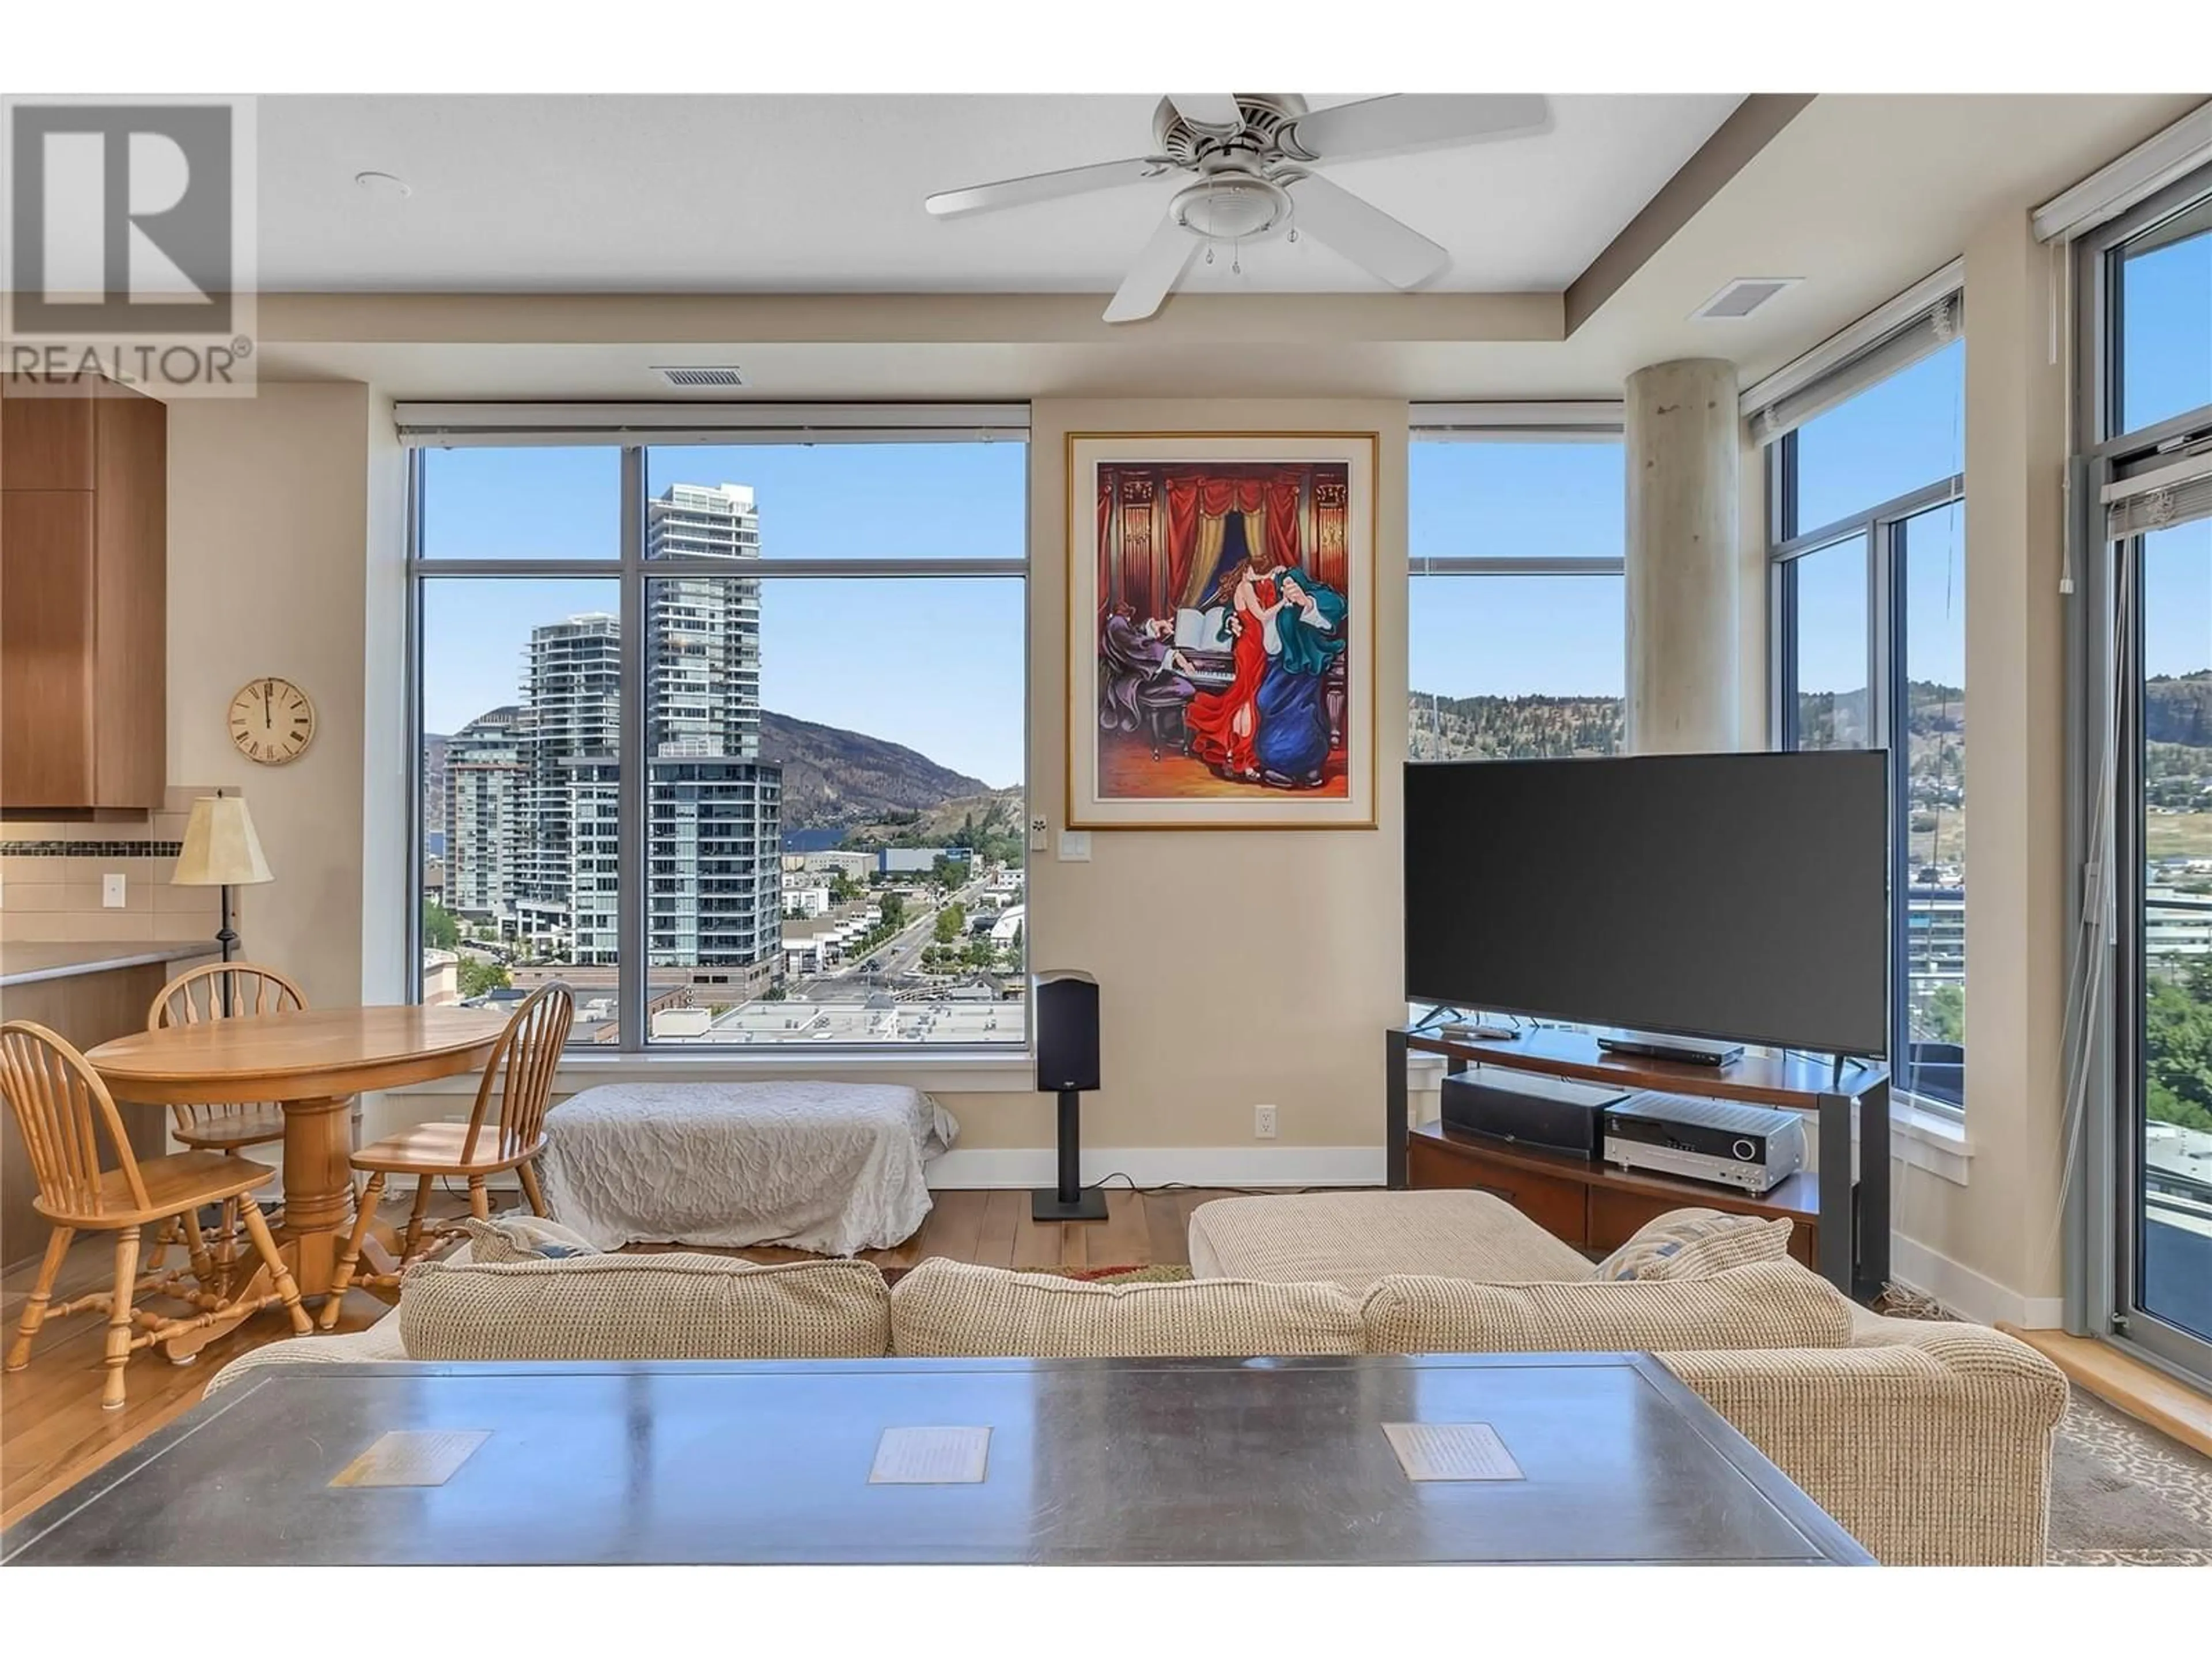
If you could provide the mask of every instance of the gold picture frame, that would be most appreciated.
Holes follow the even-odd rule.
[[[1377,825],[1376,493],[1382,451],[1378,431],[1243,431],[1069,432],[1065,449],[1066,618],[1065,825],[1076,830],[1374,830]]]

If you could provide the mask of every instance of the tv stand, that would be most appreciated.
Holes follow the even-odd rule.
[[[1408,1187],[1408,1060],[1413,1052],[1441,1055],[1454,1073],[1477,1064],[1620,1087],[1725,1099],[1815,1115],[1818,1173],[1811,1178],[1815,1200],[1817,1269],[1831,1284],[1863,1301],[1881,1294],[1890,1273],[1890,1117],[1888,1073],[1871,1063],[1851,1071],[1826,1057],[1795,1054],[1745,1057],[1727,1066],[1681,1063],[1602,1049],[1593,1034],[1548,1029],[1529,1030],[1510,1042],[1457,1038],[1397,1027],[1386,1030],[1386,1183],[1394,1189]],[[1632,1182],[1671,1200],[1664,1207],[1695,1205],[1744,1212],[1743,1194],[1698,1183],[1660,1181],[1581,1160],[1560,1160],[1574,1167],[1548,1171],[1561,1189],[1541,1188],[1558,1217],[1530,1211],[1534,1218],[1565,1237],[1566,1220],[1591,1214],[1589,1191]],[[1455,1137],[1422,1129],[1424,1158]],[[1575,1237],[1570,1242],[1598,1245],[1599,1238]],[[1854,1127],[1857,1142],[1857,1179],[1854,1181]]]

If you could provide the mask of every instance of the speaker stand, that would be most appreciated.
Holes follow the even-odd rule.
[[[1102,1221],[1107,1218],[1107,1202],[1103,1188],[1083,1188],[1079,1180],[1079,1093],[1074,1090],[1062,1090],[1058,1095],[1058,1188],[1032,1190],[1032,1218],[1034,1222]]]

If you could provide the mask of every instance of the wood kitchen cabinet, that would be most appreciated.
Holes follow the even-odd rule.
[[[63,392],[0,381],[0,809],[153,811],[161,805],[166,779],[167,417],[161,403],[106,382],[77,382]]]

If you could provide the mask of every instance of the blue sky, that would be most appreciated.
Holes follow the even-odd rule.
[[[999,787],[1022,781],[1024,732],[1023,586],[1017,580],[793,580],[763,581],[763,701],[769,709],[908,744],[940,763]],[[1023,556],[1026,544],[1026,446],[1004,443],[655,448],[647,457],[649,495],[674,482],[751,484],[760,507],[763,555],[812,559]],[[431,451],[426,458],[424,552],[428,557],[616,557],[619,551],[619,451],[611,448]],[[614,582],[491,579],[434,581],[424,607],[425,719],[430,730],[450,732],[485,709],[518,698],[522,655],[532,626],[582,610],[617,608]]]
[[[1440,695],[1613,695],[1624,686],[1620,579],[1421,578],[1425,556],[1620,556],[1624,544],[1622,457],[1619,444],[1415,443],[1410,459],[1410,684]],[[791,580],[763,582],[763,698],[771,709],[896,740],[995,787],[1020,781],[1024,769],[1023,597],[1018,582]],[[753,486],[769,557],[1020,556],[1027,538],[1026,446],[1000,443],[657,448],[648,454],[648,493],[677,481]],[[425,552],[432,557],[613,557],[618,550],[619,455],[613,448],[431,451],[426,462]],[[1948,348],[1802,428],[1800,525],[1814,529],[1963,469],[1962,381],[1967,343]],[[530,627],[584,609],[615,609],[613,583],[489,580],[434,583],[425,610],[426,721],[447,732],[485,709],[514,699]],[[2126,264],[2125,416],[2144,425],[2212,400],[2212,235],[2197,235]],[[1964,509],[1952,506],[1908,526],[1908,673],[1960,684],[1964,676]],[[2154,674],[2212,666],[2212,526],[2169,532],[2154,550],[2146,665]],[[1833,691],[1864,684],[1864,562],[1856,549],[1809,557],[1801,573],[1801,686]]]

